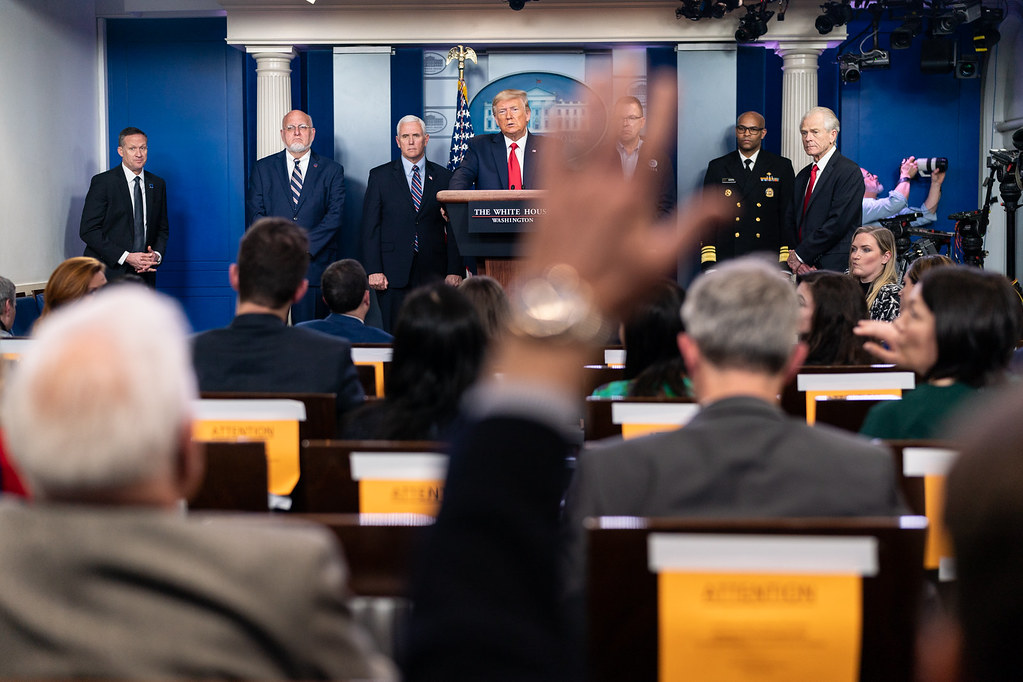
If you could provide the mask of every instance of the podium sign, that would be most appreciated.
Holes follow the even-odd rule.
[[[468,213],[468,233],[473,234],[516,234],[532,229],[537,218],[545,213],[547,209],[533,207],[530,202],[523,200],[511,201],[470,201]]]

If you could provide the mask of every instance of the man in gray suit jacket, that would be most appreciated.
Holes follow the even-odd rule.
[[[0,505],[0,678],[207,679],[393,679],[393,666],[373,649],[364,633],[353,623],[345,601],[346,568],[332,535],[319,526],[239,518],[181,516],[178,504],[198,487],[203,466],[191,440],[191,404],[197,392],[182,313],[170,300],[141,287],[124,287],[97,295],[50,317],[8,387],[0,413],[8,446],[37,499],[33,506]]]
[[[584,575],[585,537],[582,525],[584,517],[613,515],[715,517],[889,516],[903,512],[890,455],[858,436],[788,418],[777,405],[783,385],[806,357],[806,345],[795,343],[798,309],[794,287],[766,262],[749,256],[731,261],[700,277],[689,291],[681,312],[686,331],[679,336],[679,345],[702,409],[684,428],[582,453],[566,504],[569,537],[569,594],[579,595]]]

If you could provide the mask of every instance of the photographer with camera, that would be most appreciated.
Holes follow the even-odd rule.
[[[881,226],[880,219],[917,212],[924,214],[920,218],[913,220],[909,226],[918,227],[935,222],[937,218],[936,213],[941,196],[941,186],[945,178],[945,169],[948,163],[935,165],[930,175],[931,181],[928,195],[921,207],[907,207],[910,190],[910,180],[918,174],[919,166],[916,157],[910,157],[902,161],[900,168],[900,181],[884,200],[876,198],[883,190],[883,186],[878,180],[877,176],[862,168],[861,169],[864,178],[865,190],[862,209],[864,225]],[[920,161],[930,166],[933,161],[941,161],[941,159],[927,159]]]

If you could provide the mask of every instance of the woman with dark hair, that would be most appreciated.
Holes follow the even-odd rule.
[[[919,281],[925,272],[936,267],[952,266],[956,264],[947,256],[939,254],[933,254],[931,255],[923,256],[913,261],[907,269],[903,276],[902,283],[902,288],[899,293],[900,301],[908,301],[909,294],[912,289]]]
[[[860,321],[867,318],[867,306],[859,284],[850,276],[831,271],[817,270],[797,276],[797,292],[800,308],[800,337],[806,344],[809,350],[804,365],[862,365],[871,363],[872,357],[863,349],[863,340],[854,334],[853,330]]]
[[[360,407],[352,416],[345,432],[347,439],[434,440],[443,438],[457,415],[462,394],[477,378],[482,364],[486,340],[482,326],[472,305],[457,289],[441,282],[413,290],[402,304],[394,329],[393,356],[386,384],[386,397],[380,403]]]
[[[44,306],[39,319],[46,317],[55,309],[93,293],[107,283],[104,265],[95,258],[82,256],[64,260],[51,274],[44,290]]]
[[[476,310],[485,331],[488,341],[494,340],[504,331],[509,315],[509,304],[507,296],[501,284],[494,278],[482,274],[465,279],[457,289],[466,297]]]
[[[657,285],[643,303],[636,308],[622,326],[621,336],[626,349],[625,379],[604,384],[593,391],[593,397],[686,397],[692,395],[685,374],[685,368],[678,346],[678,336],[683,330],[680,312],[685,292],[673,282],[665,280]]]
[[[894,237],[888,229],[883,227],[864,226],[855,230],[850,250],[849,273],[859,281],[863,290],[871,320],[893,321],[899,314],[900,304],[896,265],[896,250]]]
[[[904,394],[901,400],[882,403],[871,409],[860,432],[877,438],[933,438],[939,434],[947,416],[973,396],[977,389],[1002,382],[1010,359],[1023,327],[1023,313],[1017,296],[1006,278],[999,274],[963,266],[936,268],[926,272],[910,293],[903,314],[892,324],[869,321],[859,324],[855,333],[883,341],[887,348],[875,341],[865,342],[865,348],[885,362],[892,362],[915,372],[919,378],[915,389]]]

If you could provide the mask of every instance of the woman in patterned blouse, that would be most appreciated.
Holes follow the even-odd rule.
[[[895,265],[896,253],[894,238],[891,232],[883,227],[862,226],[854,234],[850,252],[849,271],[860,283],[864,291],[871,320],[893,321],[899,315],[900,305],[899,293],[900,287],[897,282]]]

